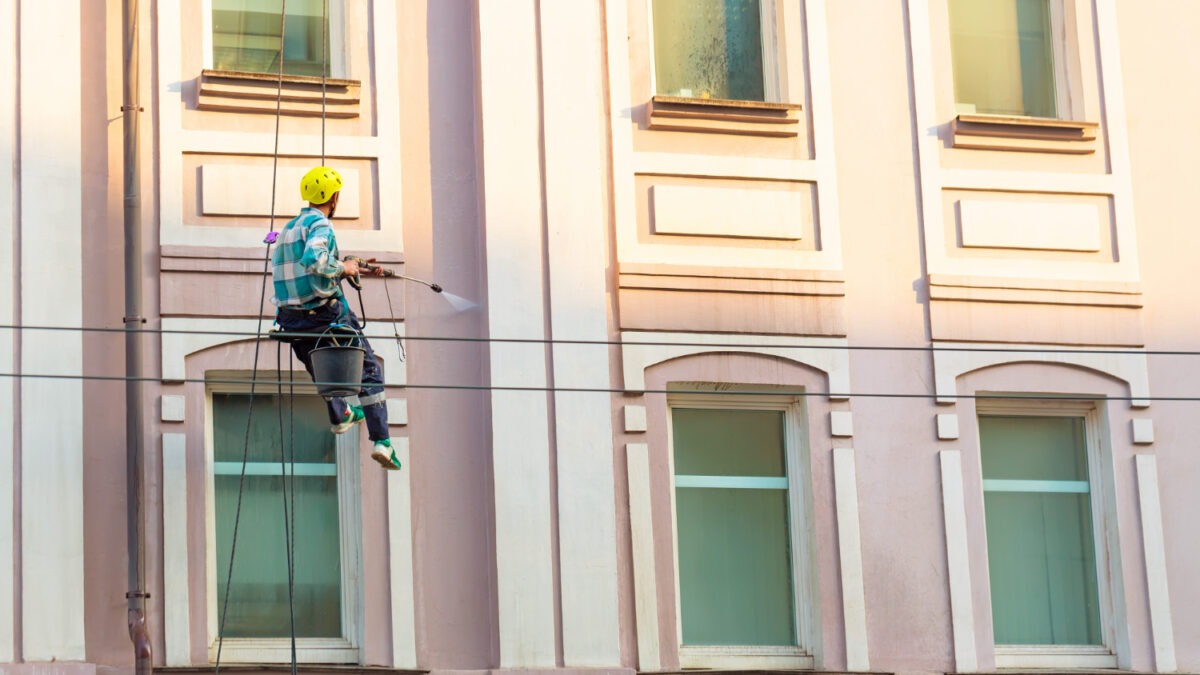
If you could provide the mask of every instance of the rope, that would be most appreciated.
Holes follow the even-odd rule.
[[[248,454],[256,387],[252,385],[249,393],[246,427],[244,437],[242,463],[231,543],[230,557],[227,571],[226,586],[218,628],[218,647],[214,667],[214,675],[219,675],[228,608],[232,587],[232,582],[248,458]],[[286,0],[281,0],[280,19],[280,36],[277,81],[277,92],[271,194],[271,204],[269,225],[271,234],[275,229],[276,194],[284,62],[284,42],[286,34]],[[272,237],[267,237],[263,266],[263,278],[257,326],[257,335],[262,336],[263,310],[265,306],[267,280],[270,269]],[[252,377],[252,381],[257,379],[262,340],[258,339],[255,343]],[[296,654],[293,624],[291,664],[292,675],[296,675]],[[292,593],[289,585],[289,607],[294,614]],[[289,582],[291,578],[291,564],[289,558]]]

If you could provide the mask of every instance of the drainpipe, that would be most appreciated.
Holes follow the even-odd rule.
[[[146,624],[144,578],[143,455],[142,343],[140,331],[145,322],[142,312],[142,264],[139,145],[139,53],[137,0],[123,0],[123,80],[124,182],[125,296],[126,418],[127,468],[127,547],[128,569],[127,616],[130,636],[133,643],[136,675],[149,675],[152,671],[151,641]]]

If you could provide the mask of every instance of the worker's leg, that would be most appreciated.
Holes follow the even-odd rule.
[[[302,332],[325,327],[338,321],[341,310],[340,303],[333,303],[310,313],[279,312],[275,322],[286,332]],[[316,380],[309,353],[315,348],[317,340],[313,339],[295,339],[291,342],[293,351],[311,377]],[[331,425],[339,425],[344,419],[349,408],[341,397],[324,397]]]
[[[361,343],[365,351],[362,375],[362,388],[358,394],[360,403],[364,414],[369,437],[372,442],[390,438],[388,422],[382,369],[368,341],[364,338]],[[357,317],[351,312],[347,319],[356,329],[360,329]]]

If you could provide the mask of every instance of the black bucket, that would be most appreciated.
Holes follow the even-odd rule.
[[[365,350],[356,346],[330,345],[315,348],[309,352],[318,393],[323,396],[355,396],[361,389],[361,381]]]

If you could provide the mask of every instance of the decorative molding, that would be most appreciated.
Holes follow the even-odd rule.
[[[162,395],[160,398],[160,418],[162,422],[185,422],[185,406],[186,400],[183,395]]]
[[[723,353],[738,352],[771,356],[795,362],[820,370],[828,376],[830,400],[844,400],[850,391],[848,344],[844,338],[824,338],[775,335],[749,335],[706,333],[671,333],[626,331],[621,333],[624,388],[631,390],[645,390],[645,369],[658,363],[680,357],[715,352]]]
[[[1131,435],[1133,444],[1146,445],[1154,443],[1154,429],[1153,420],[1148,418],[1136,418],[1131,420]]]
[[[937,436],[939,440],[955,440],[959,438],[959,422],[957,413],[948,413],[946,414],[936,414],[936,420]]]
[[[643,433],[647,431],[647,425],[646,408],[642,405],[626,404],[623,409],[624,411],[624,428],[626,433]]]
[[[206,69],[201,72],[198,84],[198,109],[227,112],[269,114],[274,115],[277,110],[283,115],[345,119],[359,117],[361,102],[360,95],[361,81],[326,77],[322,89],[322,78],[284,74],[281,79],[277,74],[228,71]]]
[[[836,515],[842,598],[845,629],[846,669],[852,672],[864,672],[870,670],[860,529],[859,508],[854,453],[853,448],[834,448],[833,459]]]
[[[186,358],[195,353],[218,346],[253,341],[261,323],[255,319],[184,318],[166,317],[161,320],[162,327],[161,370],[163,380],[169,383],[186,381]],[[393,362],[389,360],[384,369],[384,386],[404,386],[407,382],[406,362],[397,360]],[[402,323],[394,324],[368,326],[364,336],[378,344],[395,338],[380,331],[393,326],[403,339],[407,327]],[[270,340],[266,333],[272,324],[272,319],[263,318],[261,327],[264,332],[261,339]]]
[[[1159,492],[1156,455],[1140,454],[1135,457],[1142,531],[1143,550],[1145,556],[1149,607],[1155,657],[1155,671],[1162,673],[1176,672],[1177,667],[1171,606],[1168,582],[1164,536]]]
[[[202,42],[203,26],[184,26],[182,5],[174,0],[156,0],[153,10],[157,13],[155,62],[159,189],[159,238],[162,245],[207,246],[244,246],[262,240],[260,228],[202,225],[184,222],[184,154],[225,154],[245,157],[274,155],[274,133],[238,132],[234,120],[227,123],[226,129],[183,129],[183,118],[186,107],[183,57],[184,31],[195,31]],[[373,89],[376,136],[331,136],[326,139],[327,156],[376,161],[376,180],[379,185],[402,186],[401,114],[399,86]],[[342,249],[402,251],[401,189],[384,189],[377,192],[377,217],[372,226],[338,233]],[[387,32],[374,33],[372,62],[375,82],[399,82],[399,64],[397,39],[383,39]],[[319,134],[281,134],[279,141],[279,155],[306,158],[320,158]],[[371,26],[397,26],[394,3],[380,2],[370,4]],[[271,81],[261,85],[273,89]]]
[[[1072,365],[1106,374],[1124,382],[1128,387],[1131,407],[1140,408],[1149,407],[1150,388],[1146,353],[1137,351],[1118,351],[1095,348],[1074,347],[1066,349],[1045,345],[1019,345],[987,343],[965,343],[933,342],[936,402],[940,404],[955,403],[956,399],[956,382],[958,377],[981,368],[1010,363],[1034,362]],[[1038,347],[1045,347],[1047,351],[1038,351]]]
[[[658,596],[656,575],[651,488],[648,445],[644,443],[627,443],[626,449],[631,535],[631,552],[633,568],[635,600],[635,621],[637,634],[638,668],[640,672],[658,671],[662,668],[660,649]]]
[[[831,436],[836,437],[853,437],[853,432],[852,413],[849,411],[830,411],[830,424]]]
[[[1093,122],[982,114],[959,114],[951,123],[952,145],[956,148],[1072,154],[1091,154],[1096,151],[1098,122]]]
[[[718,237],[800,240],[811,225],[812,206],[811,201],[812,185],[785,184],[784,189],[776,187],[749,189],[701,185],[654,184],[650,187],[651,199],[652,231],[658,235],[684,235]]]
[[[800,104],[680,97],[676,96],[654,95],[647,104],[648,126],[654,130],[687,131],[777,137],[797,137],[801,129]]]
[[[191,638],[188,547],[187,435],[183,433],[162,433],[162,487],[164,599],[162,603],[163,613],[166,666],[191,666]]]
[[[392,634],[392,668],[417,669],[417,660],[415,618],[415,590],[414,586],[411,490],[411,451],[409,439],[404,437],[393,437],[393,448],[404,470],[387,472],[388,550],[390,584],[390,603]]]
[[[200,165],[201,183],[200,201],[201,211],[204,216],[258,216],[269,217],[272,213],[272,199],[276,217],[285,214],[284,221],[303,208],[303,203],[297,195],[297,186],[307,171],[306,167],[281,167],[275,170],[275,196],[271,195],[270,190],[247,190],[246,186],[271,186],[273,171],[271,165],[233,164],[223,163],[204,163]],[[360,218],[360,171],[344,167],[340,172],[345,181],[338,204],[335,220]]]
[[[975,637],[975,622],[965,507],[961,453],[956,450],[939,451],[946,551],[956,671],[962,673],[978,672],[978,658]],[[940,433],[942,417],[954,419],[954,438],[957,438],[957,415],[938,415]]]
[[[1102,250],[1100,213],[1095,204],[1086,202],[1070,203],[986,200],[982,199],[959,199],[957,203],[961,242],[963,248],[1027,249],[1036,250],[1095,252]]]

